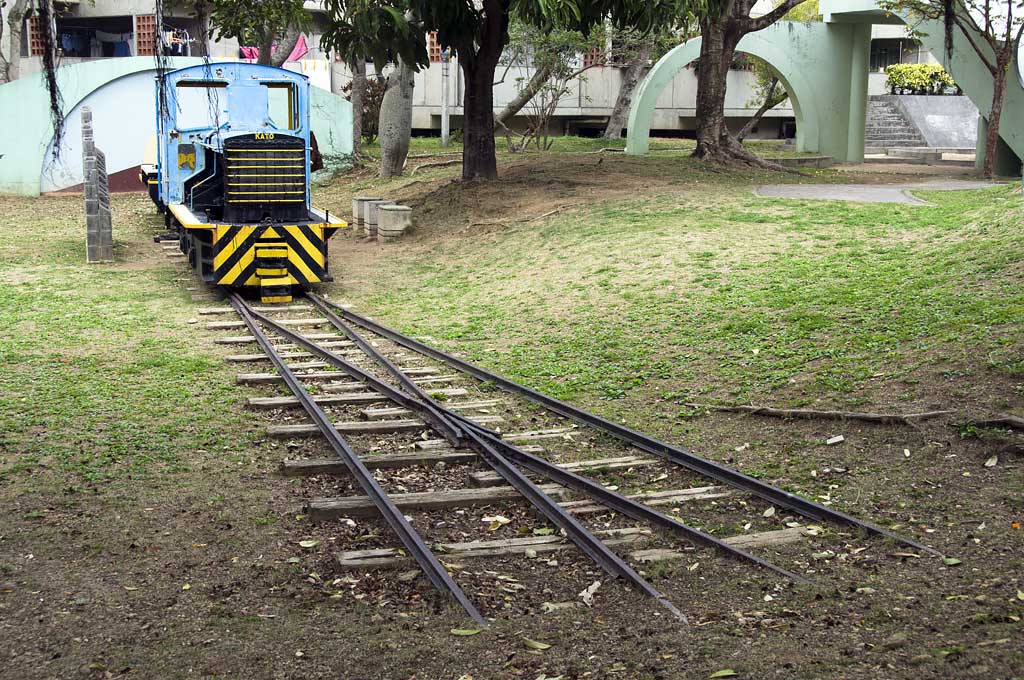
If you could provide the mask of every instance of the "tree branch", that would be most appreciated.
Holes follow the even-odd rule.
[[[760,17],[754,18],[750,18],[747,24],[748,32],[755,32],[768,27],[784,17],[789,11],[808,0],[784,0],[780,5],[770,12]]]
[[[725,406],[708,404],[688,403],[684,405],[694,409],[738,413],[746,413],[769,417],[805,419],[846,420],[856,420],[886,424],[910,424],[914,421],[928,420],[951,414],[951,411],[939,411],[905,414],[883,414],[863,412],[835,411],[804,409],[784,409],[747,405]]]

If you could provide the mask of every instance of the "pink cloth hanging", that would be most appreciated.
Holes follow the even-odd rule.
[[[240,49],[242,55],[245,59],[254,60],[258,60],[259,54],[259,48],[255,47],[251,47],[241,46]]]
[[[298,61],[309,52],[304,36],[300,35],[292,51],[289,55],[286,61]]]

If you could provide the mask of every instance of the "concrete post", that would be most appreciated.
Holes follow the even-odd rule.
[[[395,201],[385,200],[372,200],[364,202],[364,209],[365,235],[373,239],[377,239],[378,223],[378,210],[381,205],[393,205]]]
[[[868,104],[870,52],[872,29],[871,23],[855,24],[850,27],[851,36],[850,83],[848,130],[848,142],[846,158],[847,162],[860,163],[864,162],[866,120]]]
[[[378,219],[377,236],[379,244],[396,240],[411,226],[412,208],[402,205],[379,205],[378,210]]]
[[[366,202],[384,200],[380,196],[357,196],[352,199],[352,213],[354,220],[353,226],[357,234],[363,235],[367,235],[365,224],[365,220],[364,207]]]
[[[92,263],[112,262],[114,259],[108,178],[106,170],[104,154],[95,147],[93,133],[91,108],[83,106],[82,111],[83,159],[83,187],[86,222],[86,230],[87,262]]]

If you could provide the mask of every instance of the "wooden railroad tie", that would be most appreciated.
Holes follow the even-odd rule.
[[[304,319],[290,319],[276,320],[276,323],[286,326],[299,327],[311,327],[324,326],[330,323],[328,319],[320,318],[306,318]],[[244,321],[239,320],[237,321],[216,321],[207,323],[207,330],[228,330],[243,329],[247,327]]]
[[[522,441],[529,441],[549,439],[566,439],[580,431],[576,427],[521,432],[505,434],[502,438],[509,442]],[[419,449],[442,448],[448,446],[448,441],[441,439],[429,439],[418,441],[415,445]]]
[[[346,421],[335,423],[336,429],[343,434],[383,434],[416,431],[427,428],[426,424],[420,420],[410,419],[393,419],[374,421]],[[316,436],[321,430],[314,424],[298,424],[296,425],[272,425],[267,427],[267,435],[273,438],[285,438]],[[504,422],[502,416],[477,416],[469,419],[478,424],[483,425]]]
[[[318,333],[303,335],[306,339],[317,342],[323,346],[328,346],[327,343],[321,343],[318,341],[340,341],[347,344],[334,346],[354,346],[354,343],[335,333]],[[239,344],[256,343],[256,338],[251,335],[243,335],[241,336],[228,336],[217,338],[213,341],[217,344]]]
[[[410,510],[461,507],[471,507],[525,498],[511,486],[492,487],[406,494],[392,494],[391,498],[397,503],[402,499]],[[313,499],[309,505],[312,519],[319,521],[345,516],[363,516],[376,514],[377,510],[370,498],[366,496]],[[710,486],[687,489],[639,494],[630,497],[648,505],[684,503],[727,496],[731,493],[723,487]],[[596,512],[612,512],[607,508],[596,504],[590,499],[560,502],[565,509],[574,514],[590,514]],[[541,484],[540,488],[556,499],[562,499],[571,491],[557,484]]]
[[[386,401],[387,397],[375,392],[354,392],[334,395],[313,395],[314,401],[321,405],[361,404],[369,404]],[[253,397],[248,399],[247,404],[249,408],[268,410],[273,409],[298,407],[300,403],[296,397],[288,396],[284,397]],[[436,390],[435,393],[443,393],[447,396],[453,397],[467,395],[468,391],[463,389],[454,388],[450,389]]]
[[[622,470],[639,467],[646,467],[660,463],[657,459],[643,458],[632,456],[609,458],[558,464],[558,467],[571,472],[588,472]],[[482,471],[470,474],[470,481],[474,486],[485,487],[505,485],[505,481],[494,471]]]
[[[236,380],[237,384],[262,384],[283,382],[283,377],[274,373],[255,373],[251,374],[238,374]],[[350,377],[348,373],[340,371],[326,371],[314,373],[299,373],[295,376],[302,380],[322,381],[327,380],[336,380]],[[411,377],[426,376],[435,376],[441,372],[438,368],[402,367],[403,372]],[[307,362],[288,365],[293,370],[304,370],[330,367],[326,362]]]
[[[269,357],[264,354],[238,354],[225,357],[226,362],[237,363],[243,363],[265,361],[270,361]],[[360,349],[352,348],[352,343],[344,342],[335,345],[343,349],[333,352],[343,357],[352,357],[361,358],[365,356],[364,352]],[[306,351],[298,351],[298,347],[293,351],[281,351],[281,346],[275,346],[281,357],[285,359],[314,358],[313,354]],[[394,356],[392,360],[405,361],[422,361],[421,357],[413,355],[399,354]],[[320,346],[329,349],[326,345],[335,343],[321,343]]]
[[[444,561],[485,557],[499,557],[575,550],[576,546],[560,535],[516,538],[458,543],[442,543],[440,557]],[[336,554],[336,559],[341,569],[348,571],[404,567],[412,561],[394,548],[342,551]],[[783,545],[802,541],[808,535],[805,528],[788,528],[780,530],[734,536],[723,539],[725,543],[744,549]],[[651,530],[641,527],[603,530],[593,532],[609,547],[642,542],[653,536]],[[635,550],[628,555],[633,562],[676,561],[693,558],[693,552],[662,549]]]
[[[361,411],[362,415],[370,420],[379,420],[394,417],[404,417],[412,414],[409,410],[399,407],[389,407],[387,408],[369,408]],[[467,402],[445,403],[443,405],[448,408],[458,411],[469,411],[487,409],[497,406],[502,403],[500,400],[482,400],[484,401]]]
[[[403,453],[360,456],[368,469],[399,468],[421,466],[433,466],[439,463],[452,464],[466,464],[478,461],[478,455],[471,449],[458,450],[449,448],[426,451],[415,451]],[[343,461],[336,459],[286,460],[281,463],[280,474],[287,477],[299,477],[321,475],[343,476],[349,474],[349,470]],[[543,447],[530,446],[522,448],[532,453],[544,453]]]
[[[476,507],[523,499],[520,493],[512,487],[496,487],[481,489],[465,489],[450,491],[420,492],[388,495],[398,508],[405,511]],[[345,516],[356,517],[379,516],[379,510],[368,496],[355,496],[351,497],[323,498],[312,500],[307,509],[310,518],[314,521],[323,521]],[[547,494],[556,499],[564,497],[569,491],[557,485],[551,484],[538,487]]]
[[[250,309],[264,314],[278,312],[314,312],[313,308],[303,305],[289,305],[264,306],[254,306]],[[233,307],[223,306],[218,307],[212,307],[200,308],[197,313],[201,315],[233,314],[237,313]]]

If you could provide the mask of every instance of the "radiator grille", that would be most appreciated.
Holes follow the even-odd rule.
[[[306,193],[308,170],[305,160],[305,146],[302,138],[280,135],[245,135],[225,141],[225,221],[257,222],[269,218],[273,220],[300,220],[307,218]]]

